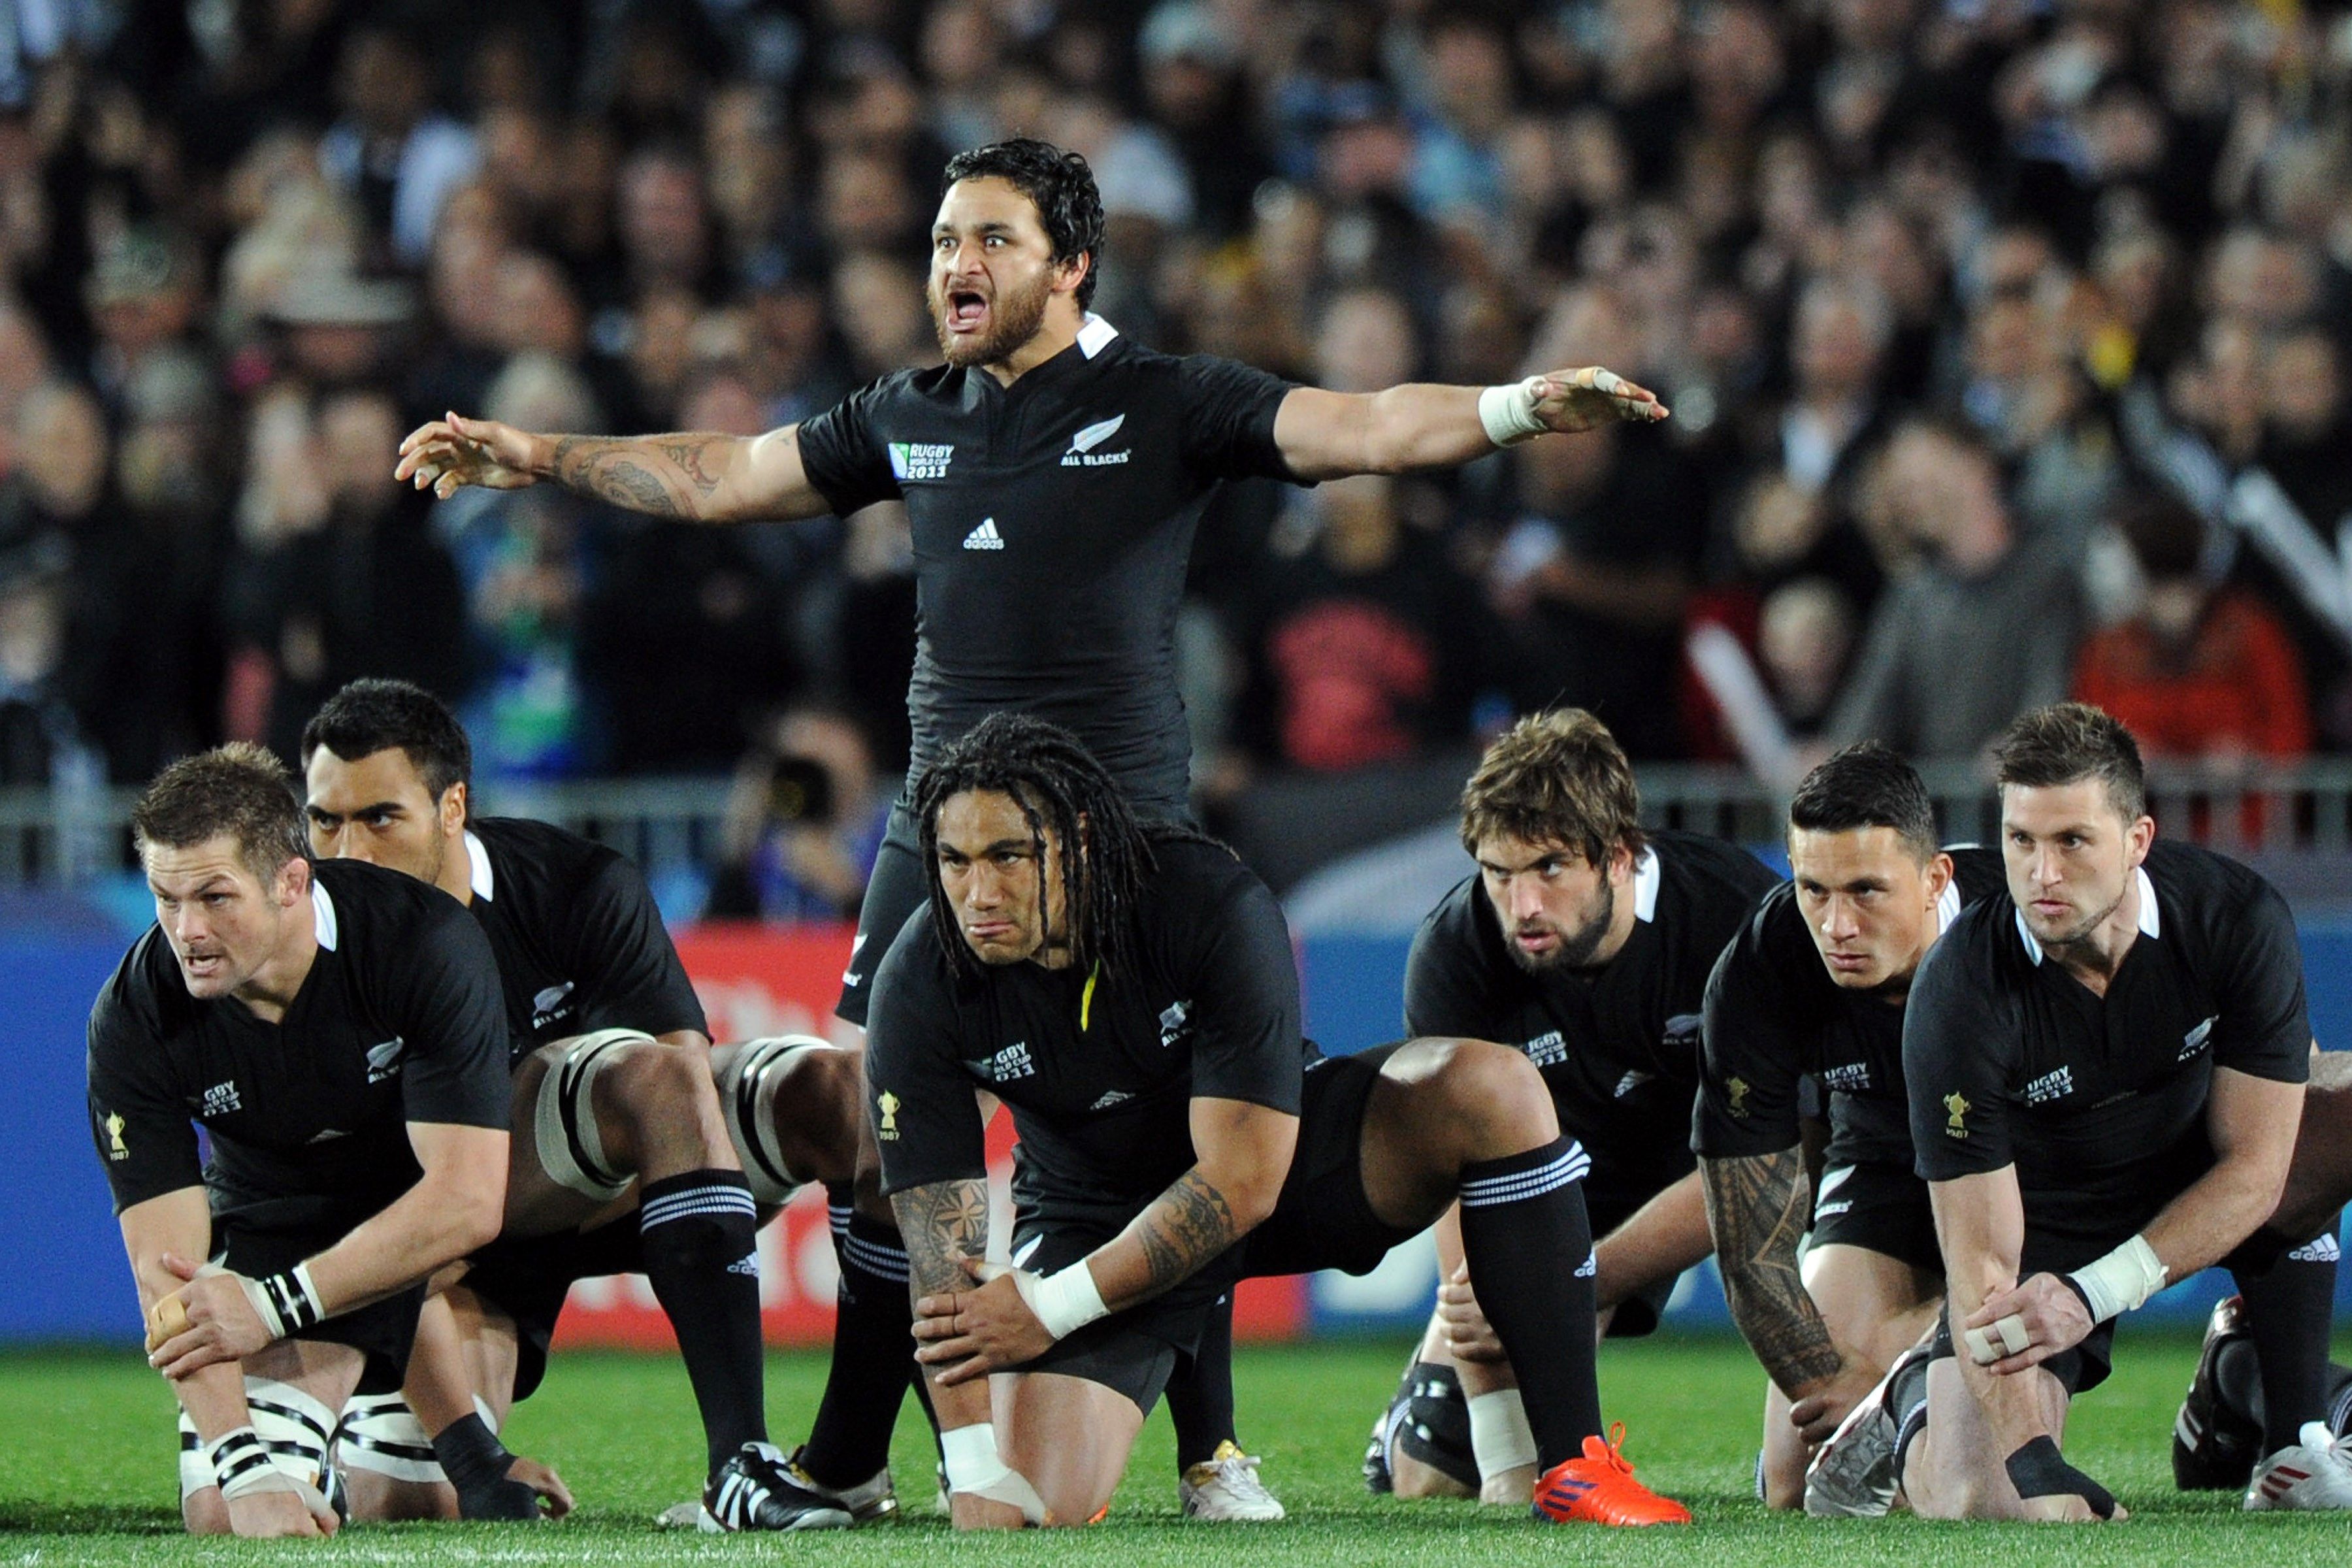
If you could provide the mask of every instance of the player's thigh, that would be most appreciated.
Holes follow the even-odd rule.
[[[2270,1223],[2284,1235],[2301,1240],[2327,1226],[2330,1217],[2352,1200],[2352,1053],[2323,1053],[2305,1090],[2297,1141],[2283,1195]]]
[[[1902,1480],[1910,1506],[1921,1518],[2011,1520],[2023,1518],[2022,1501],[2006,1472],[2006,1453],[1966,1382],[1957,1358],[1946,1355],[1929,1363],[1925,1430],[1909,1450]],[[2062,1443],[2069,1398],[2059,1379],[2037,1366],[2011,1375],[2027,1381],[2047,1430]]]
[[[1830,1244],[1808,1248],[1802,1266],[1802,1279],[1832,1336],[1840,1345],[1864,1353],[1882,1372],[1931,1324],[1941,1300],[1941,1280],[1898,1258],[1855,1245]]]
[[[991,1381],[1000,1444],[1006,1461],[1035,1488],[1058,1523],[1079,1524],[1091,1519],[1108,1504],[1124,1471],[1146,1410],[1120,1388],[1087,1377],[1049,1371],[1003,1374]]]
[[[1345,1060],[1370,1062],[1378,1070],[1365,1095],[1360,1121],[1360,1156],[1365,1194],[1382,1223],[1416,1230],[1437,1218],[1456,1198],[1462,1165],[1507,1142],[1530,1149],[1557,1135],[1557,1120],[1540,1076],[1521,1053],[1486,1041],[1424,1037],[1379,1048]]]
[[[584,1226],[620,1204],[633,1179],[607,1152],[594,1112],[595,1079],[635,1047],[662,1048],[635,1030],[607,1030],[551,1042],[532,1051],[515,1066],[512,1079],[509,1182],[502,1235],[541,1236]]]

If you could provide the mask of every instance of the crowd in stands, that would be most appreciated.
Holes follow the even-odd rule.
[[[1223,354],[1344,391],[1601,363],[1658,390],[1672,421],[1531,444],[1443,477],[1230,489],[1203,525],[1180,646],[1211,795],[1272,773],[1356,770],[1465,747],[1511,712],[1561,700],[1596,710],[1638,759],[1738,759],[1779,775],[1833,742],[1876,734],[1921,757],[1969,756],[2021,709],[2074,692],[2111,706],[2157,754],[2240,761],[2352,750],[2352,13],[2311,0],[21,0],[0,43],[0,783],[144,778],[173,754],[227,736],[289,744],[319,698],[362,672],[414,678],[459,703],[490,778],[746,771],[746,800],[772,783],[774,740],[796,722],[847,727],[880,778],[903,763],[914,600],[905,523],[887,506],[839,521],[714,530],[617,514],[547,487],[432,502],[389,481],[401,434],[449,408],[542,429],[758,431],[812,415],[870,377],[938,358],[922,297],[926,233],[950,151],[1019,132],[1082,150],[1097,172],[1110,222],[1096,310],[1153,347]],[[778,879],[745,861],[739,896]]]

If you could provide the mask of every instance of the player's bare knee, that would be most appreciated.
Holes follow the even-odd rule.
[[[703,1145],[714,1163],[719,1152],[730,1150],[710,1073],[698,1050],[647,1040],[625,1046],[591,1084],[591,1100],[612,1160],[640,1171],[661,1143],[692,1139]],[[723,1163],[733,1164],[732,1152],[726,1152]]]
[[[1538,1072],[1522,1053],[1503,1046],[1478,1040],[1456,1039],[1438,1042],[1444,1053],[1431,1081],[1450,1121],[1472,1139],[1471,1158],[1496,1157],[1539,1146],[1558,1136],[1558,1126],[1550,1098]]]
[[[859,1063],[856,1053],[836,1048],[814,1047],[798,1051],[782,1070],[774,1100],[778,1113],[777,1133],[796,1173],[805,1173],[807,1179],[835,1184],[855,1181],[858,1165],[858,1127],[864,1112]]]

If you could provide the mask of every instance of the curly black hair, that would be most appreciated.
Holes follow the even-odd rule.
[[[945,166],[940,192],[965,179],[994,177],[1007,181],[1034,204],[1052,246],[1055,263],[1068,263],[1083,254],[1089,258],[1088,268],[1076,290],[1076,302],[1083,310],[1090,306],[1100,269],[1104,239],[1104,216],[1100,195],[1089,166],[1084,156],[1036,139],[1022,137],[970,149],[955,154]]]

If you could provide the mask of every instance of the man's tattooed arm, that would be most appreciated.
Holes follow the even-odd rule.
[[[1235,1215],[1234,1204],[1195,1167],[1187,1171],[1160,1194],[1114,1240],[1093,1255],[1092,1268],[1106,1303],[1116,1310],[1155,1297],[1188,1278],[1234,1244],[1250,1227]]]
[[[893,1194],[891,1202],[908,1258],[910,1298],[971,1290],[974,1282],[962,1267],[963,1258],[982,1259],[986,1254],[989,1223],[989,1194],[984,1178],[945,1180]]]
[[[1797,1248],[1811,1215],[1811,1193],[1801,1147],[1757,1157],[1702,1159],[1707,1214],[1726,1295],[1733,1318],[1774,1384],[1794,1397],[1801,1387],[1839,1373],[1843,1360],[1800,1275]]]
[[[557,437],[549,472],[555,481],[568,489],[631,510],[688,520],[705,519],[741,437],[715,434],[682,433],[625,438],[572,436]]]

